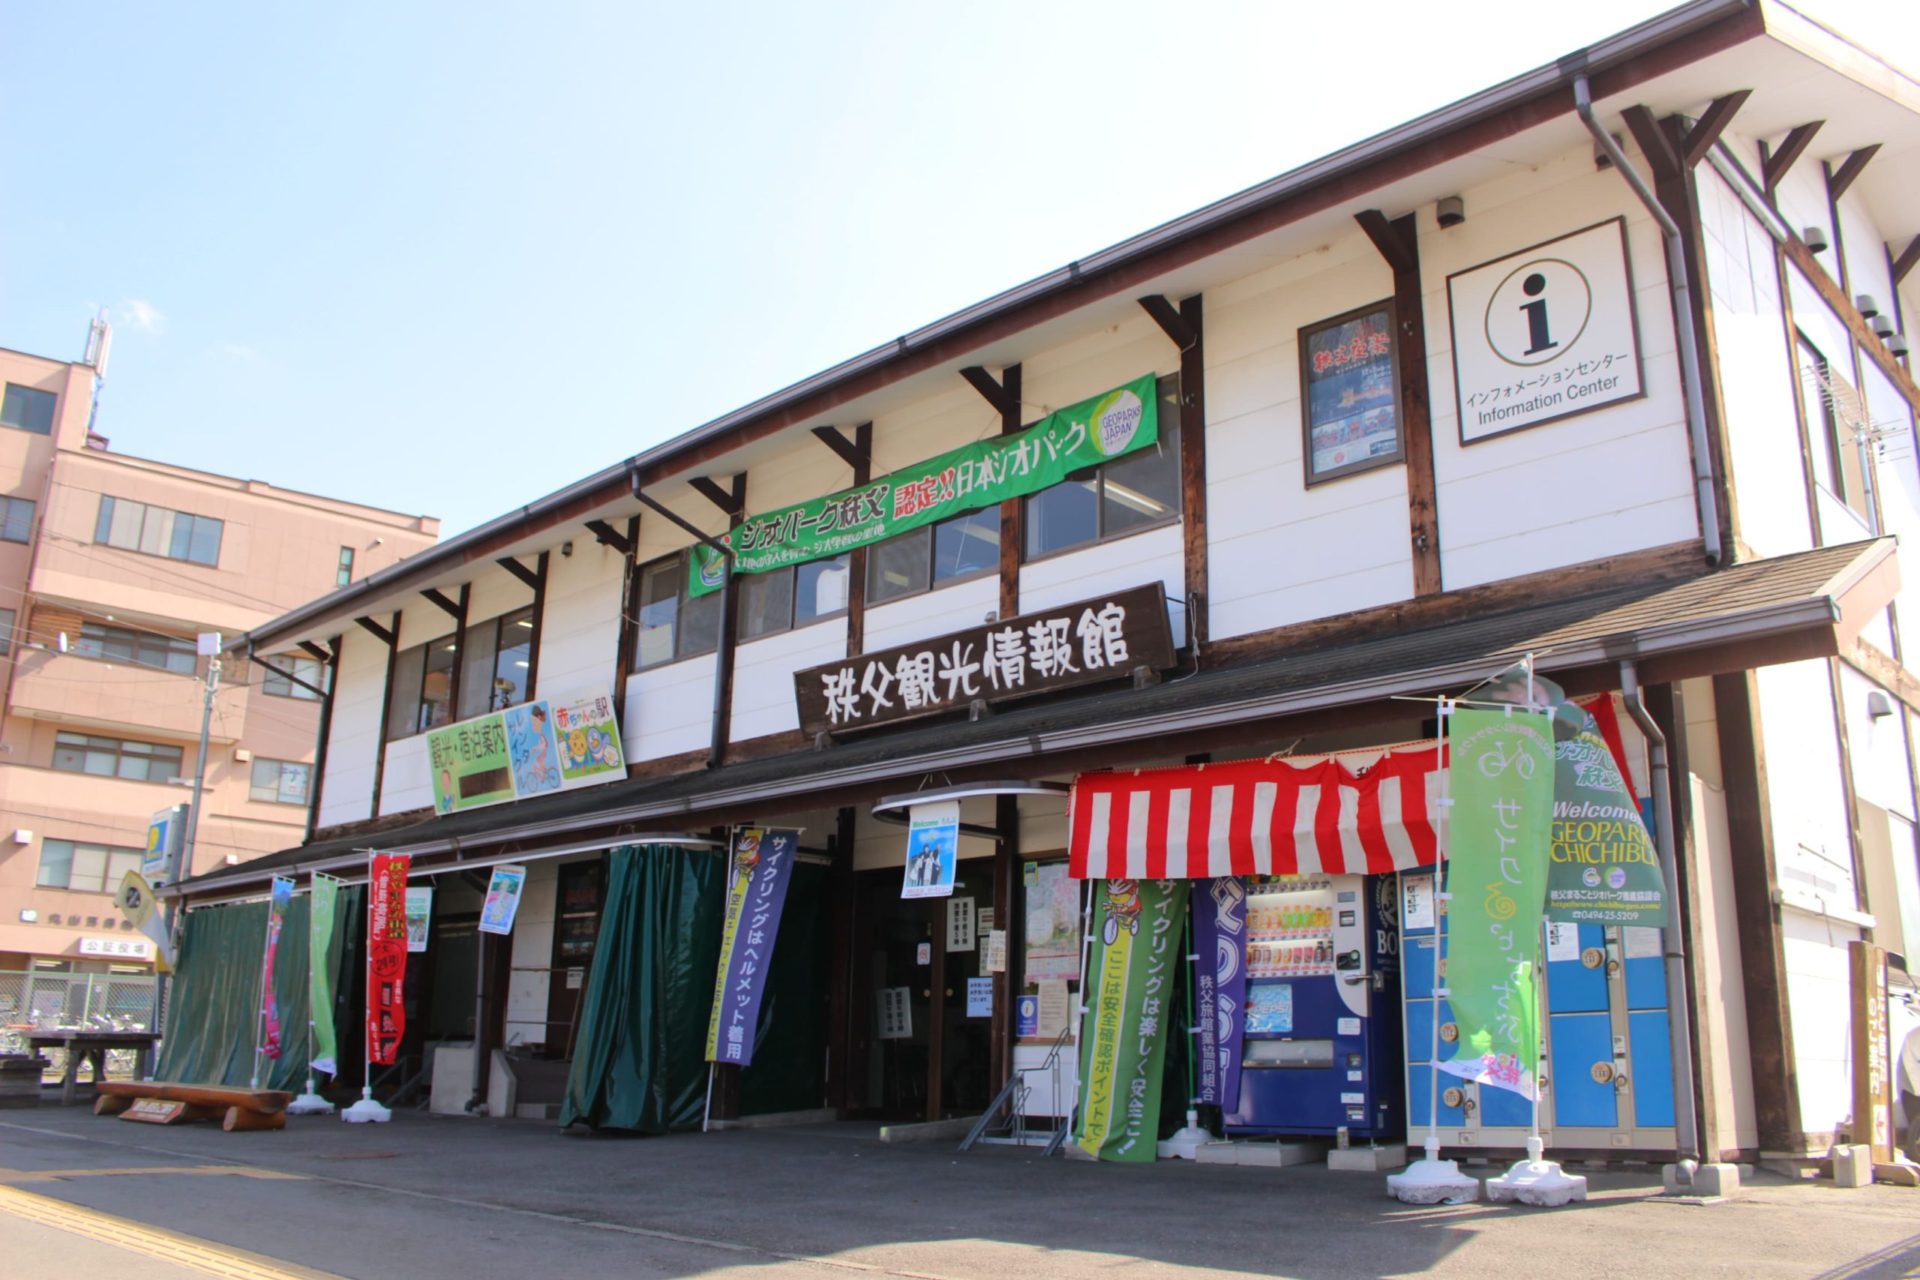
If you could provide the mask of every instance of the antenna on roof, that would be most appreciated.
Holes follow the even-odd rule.
[[[82,363],[93,368],[93,393],[87,426],[86,447],[105,451],[108,441],[95,430],[102,389],[106,373],[112,338],[112,327],[107,317],[107,312],[104,306],[90,322],[88,337]]]

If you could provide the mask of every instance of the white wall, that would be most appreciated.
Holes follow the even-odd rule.
[[[340,661],[336,675],[326,763],[317,828],[369,818],[382,727],[380,722],[388,658],[387,646],[354,624],[343,631]]]
[[[708,747],[711,739],[713,684],[717,660],[710,654],[632,673],[629,680],[622,722],[624,742],[631,762],[654,759]]]
[[[547,1037],[546,1020],[550,987],[548,968],[552,963],[553,936],[557,911],[558,861],[549,859],[530,864],[514,926],[504,1025],[505,1045],[544,1043]]]
[[[896,647],[924,638],[982,624],[999,606],[999,576],[989,575],[866,609],[863,647],[870,652]]]
[[[1768,763],[1767,786],[1778,876],[1784,892],[1814,895],[1831,907],[1853,909],[1857,904],[1853,873],[1853,857],[1834,706],[1826,661],[1817,659],[1758,668],[1756,676],[1763,754]]]
[[[1444,231],[1422,210],[1420,254],[1426,305],[1436,480],[1444,586],[1454,589],[1699,537],[1663,243],[1655,224],[1618,175],[1593,168],[1590,146],[1580,146],[1551,162],[1463,192],[1469,220]],[[1447,275],[1624,214],[1646,396],[1462,447],[1459,428],[1446,293]]]
[[[1851,1073],[1850,996],[1847,943],[1860,937],[1859,929],[1788,907],[1780,911],[1797,1084],[1803,1131],[1815,1134],[1831,1131],[1852,1111]]]
[[[739,645],[736,650],[729,729],[730,741],[736,742],[799,729],[793,672],[846,657],[848,620],[843,616]]]
[[[1166,594],[1174,648],[1178,648],[1185,640],[1184,534],[1180,524],[1156,529],[1024,565],[1020,577],[1020,612],[1025,614],[1158,581]]]
[[[431,808],[433,802],[431,774],[428,760],[427,735],[423,734],[389,743],[387,747],[384,778],[380,801],[381,816]]]
[[[585,689],[610,690],[615,676],[625,556],[602,544],[584,537],[574,539],[574,555],[565,558],[556,552],[549,556],[545,615],[541,627],[537,693],[547,696]]]

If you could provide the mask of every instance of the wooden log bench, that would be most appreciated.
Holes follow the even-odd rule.
[[[140,1082],[102,1082],[94,1108],[97,1115],[115,1115],[124,1120],[162,1124],[221,1119],[223,1131],[231,1132],[285,1128],[286,1109],[294,1097],[290,1092],[219,1086]]]

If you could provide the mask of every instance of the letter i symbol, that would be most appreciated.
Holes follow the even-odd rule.
[[[1524,354],[1533,355],[1550,349],[1558,345],[1550,336],[1546,300],[1540,299],[1522,305],[1520,309],[1527,315],[1530,345]],[[1536,272],[1527,276],[1522,284],[1522,290],[1530,298],[1538,298],[1546,287],[1546,278],[1542,273]]]

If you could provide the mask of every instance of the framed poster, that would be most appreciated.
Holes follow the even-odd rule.
[[[1404,451],[1399,404],[1399,370],[1393,306],[1389,299],[1301,328],[1299,340],[1306,481],[1309,485],[1402,460]]]
[[[1624,217],[1615,218],[1450,275],[1447,283],[1460,440],[1465,445],[1644,396]]]

